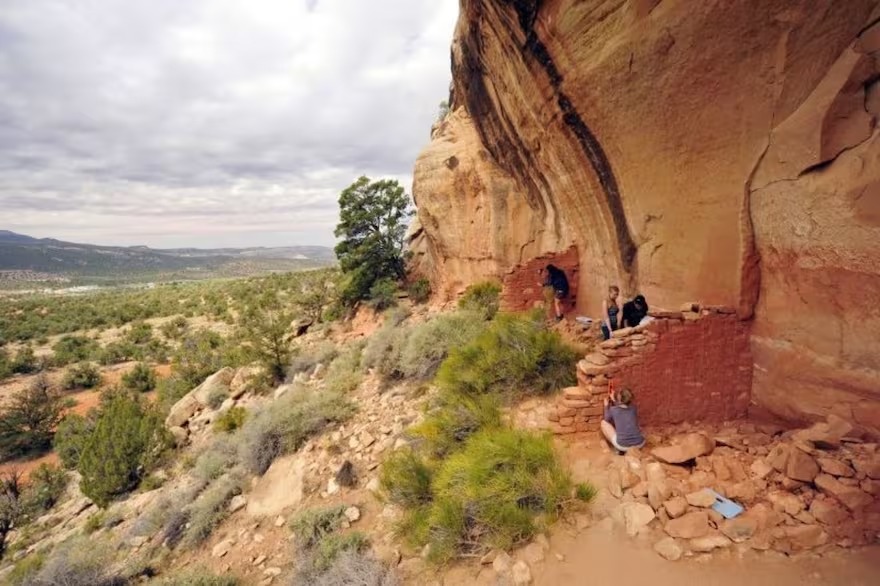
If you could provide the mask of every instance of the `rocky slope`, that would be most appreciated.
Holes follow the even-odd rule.
[[[625,293],[643,292],[655,306],[671,308],[690,300],[735,306],[743,319],[753,319],[754,401],[791,419],[811,419],[832,412],[880,434],[880,210],[880,141],[875,123],[880,104],[877,55],[880,48],[880,3],[873,1],[752,0],[730,3],[642,0],[463,0],[452,49],[452,113],[433,128],[433,140],[416,163],[413,193],[419,209],[419,224],[411,235],[416,263],[447,297],[487,275],[501,278],[533,258],[577,246],[580,255],[578,310],[596,314],[607,284],[621,284]]]

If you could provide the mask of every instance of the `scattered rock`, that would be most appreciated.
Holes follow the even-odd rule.
[[[807,429],[796,432],[792,437],[797,441],[805,441],[810,443],[817,448],[829,450],[840,447],[842,438],[848,436],[853,430],[853,426],[847,421],[835,415],[829,414],[825,422],[817,423]]]
[[[871,496],[856,487],[848,486],[832,476],[824,474],[821,474],[815,478],[815,485],[823,492],[834,497],[851,511],[857,511],[869,505],[873,500]]]
[[[380,481],[378,477],[375,477],[370,479],[366,486],[367,490],[375,494],[381,490],[381,485]]]
[[[247,503],[247,498],[243,495],[235,495],[231,500],[229,504],[229,510],[232,514],[245,507]]]
[[[674,538],[667,536],[654,544],[654,550],[662,557],[670,561],[678,561],[682,556],[683,552],[682,548]]]
[[[802,500],[795,495],[787,492],[779,491],[769,493],[766,497],[777,511],[784,512],[791,516],[795,516],[804,509],[804,504]]]
[[[622,489],[630,489],[641,481],[640,477],[631,470],[627,465],[620,473],[620,481]]]
[[[178,426],[173,426],[168,429],[173,438],[176,447],[181,447],[187,444],[188,438],[188,432],[185,428]]]
[[[688,501],[683,497],[677,496],[668,500],[663,504],[669,517],[674,519],[683,516],[688,508]]]
[[[224,367],[207,378],[198,386],[190,392],[195,400],[203,406],[208,406],[212,396],[220,394],[227,396],[229,395],[230,385],[237,371],[230,367]]]
[[[268,567],[262,572],[266,576],[277,577],[282,573],[282,569],[278,567]]]
[[[728,538],[721,534],[717,533],[691,539],[688,542],[691,550],[695,552],[705,553],[716,549],[730,546],[733,543]]]
[[[495,558],[498,554],[500,550],[491,550],[480,558],[480,565],[487,565],[492,564]]]
[[[785,471],[787,477],[803,482],[812,482],[820,472],[819,466],[813,457],[799,449],[791,449]]]
[[[265,562],[268,556],[264,555],[259,555],[258,557],[253,560],[252,565],[255,566],[259,566]]]
[[[524,561],[520,560],[515,563],[512,568],[512,581],[515,586],[526,586],[532,583],[532,578],[530,568]]]
[[[506,552],[500,551],[495,557],[492,563],[493,569],[498,575],[503,575],[510,571],[512,564],[512,559]]]
[[[333,495],[339,492],[340,486],[334,477],[328,480],[326,491],[328,495]]]
[[[708,508],[715,504],[716,498],[714,494],[708,489],[704,489],[688,494],[685,497],[688,504],[695,507]]]
[[[671,489],[665,481],[658,481],[654,482],[649,482],[648,489],[648,498],[650,506],[656,511],[660,509],[665,501],[670,498],[672,491]]]
[[[216,558],[220,558],[228,554],[228,553],[232,548],[235,544],[235,540],[227,539],[216,544],[212,549],[212,557]]]
[[[698,457],[710,454],[714,449],[714,440],[703,434],[699,433],[692,433],[681,439],[679,443],[674,445],[655,448],[650,452],[653,456],[662,462],[669,464],[681,464],[693,460]]]
[[[818,465],[823,473],[838,477],[852,477],[855,475],[855,471],[848,465],[838,460],[830,458],[818,458]]]
[[[819,525],[797,525],[793,526],[782,526],[774,529],[774,548],[785,553],[790,553],[815,548],[828,542],[829,537]]]
[[[880,455],[875,453],[872,457],[857,458],[852,460],[852,464],[859,473],[873,479],[880,479]]]
[[[719,528],[722,533],[731,540],[736,543],[741,543],[751,538],[758,531],[758,522],[755,518],[743,515],[734,518],[725,520],[719,524]]]
[[[191,417],[201,408],[201,404],[194,397],[191,391],[175,403],[170,410],[165,422],[168,428],[181,427],[186,424]]]
[[[350,523],[354,523],[360,519],[361,515],[360,509],[356,506],[351,506],[345,509],[344,514],[347,519]]]
[[[282,527],[286,522],[285,518],[282,516],[277,516],[274,523],[275,527]]]
[[[704,511],[699,511],[686,514],[679,518],[670,520],[665,524],[664,529],[669,536],[686,539],[690,539],[707,535],[709,531],[709,519],[708,514]]]
[[[779,472],[785,472],[791,448],[785,444],[778,444],[772,448],[767,457],[767,463],[774,469]]]
[[[754,477],[760,479],[764,479],[773,471],[773,467],[768,464],[763,459],[757,459],[751,464],[750,469]]]
[[[642,503],[624,503],[621,507],[624,519],[627,534],[634,537],[641,529],[649,524],[655,517],[655,512],[650,506]]]
[[[521,558],[530,564],[534,564],[545,561],[545,552],[542,546],[537,543],[531,543],[520,550],[520,554]]]

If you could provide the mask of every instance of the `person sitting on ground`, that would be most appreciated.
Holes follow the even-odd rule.
[[[644,296],[639,294],[631,301],[627,302],[623,305],[622,316],[622,327],[633,327],[638,326],[643,319],[647,316],[649,308]]]
[[[601,432],[608,442],[619,452],[625,452],[630,449],[644,447],[645,441],[638,424],[636,406],[632,405],[633,393],[628,389],[624,389],[617,393],[609,390],[609,396],[604,399],[604,417],[600,424]]]
[[[617,300],[619,296],[619,287],[613,285],[608,288],[608,294],[607,298],[603,300],[603,315],[601,327],[604,339],[607,340],[611,338],[614,330],[618,330],[618,316],[620,309]]]
[[[569,284],[565,272],[552,264],[547,264],[544,270],[539,270],[539,274],[546,274],[543,282],[538,285],[542,287],[552,287],[554,294],[554,305],[555,317],[557,321],[563,320],[562,302],[569,295]]]

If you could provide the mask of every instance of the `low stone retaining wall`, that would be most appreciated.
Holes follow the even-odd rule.
[[[641,423],[645,425],[673,424],[688,421],[723,421],[741,418],[747,414],[751,391],[752,363],[749,341],[749,323],[738,319],[733,308],[714,306],[694,307],[692,311],[651,313],[655,320],[649,324],[617,330],[612,339],[602,342],[577,365],[578,386],[565,389],[549,419],[553,433],[562,434],[595,430],[603,416],[603,400],[607,395],[610,381],[618,391],[628,387],[633,391]]]

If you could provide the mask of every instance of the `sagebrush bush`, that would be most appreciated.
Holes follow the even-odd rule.
[[[193,468],[193,475],[198,479],[207,482],[214,480],[230,469],[238,462],[239,448],[238,444],[233,437],[225,436],[218,436],[198,457]]]
[[[112,553],[106,544],[83,537],[78,537],[59,544],[49,555],[38,571],[25,579],[22,586],[123,586],[127,580],[112,571]]]
[[[32,579],[38,573],[45,563],[46,559],[45,553],[41,552],[35,552],[26,556],[16,563],[13,569],[8,576],[8,584],[11,586],[21,586],[29,582],[33,585]]]
[[[176,316],[161,326],[159,329],[162,335],[169,340],[177,340],[183,337],[186,333],[188,329],[188,320],[183,316]]]
[[[138,392],[148,392],[152,390],[156,387],[156,376],[154,371],[149,365],[142,363],[136,363],[132,370],[124,374],[121,378],[122,385],[126,388]]]
[[[243,424],[247,415],[247,411],[242,407],[234,406],[219,415],[213,425],[215,431],[223,433],[230,433],[240,428]]]
[[[458,312],[438,316],[426,322],[410,328],[408,334],[397,350],[396,355],[397,369],[403,378],[424,381],[432,378],[453,348],[463,347],[468,344],[485,329],[485,325],[473,312]]]
[[[397,297],[398,285],[393,279],[387,278],[383,278],[374,282],[370,289],[367,304],[379,311],[392,307],[397,304]]]
[[[96,366],[88,362],[84,362],[73,366],[69,367],[62,381],[62,386],[65,390],[84,389],[88,389],[100,386],[102,378],[100,373]]]
[[[238,586],[239,582],[238,579],[232,576],[221,576],[215,575],[204,569],[193,569],[174,576],[166,577],[156,581],[156,586]]]
[[[438,371],[437,382],[441,390],[463,396],[471,396],[492,393],[509,396],[532,394],[546,394],[567,386],[574,384],[577,353],[563,342],[558,333],[548,330],[544,324],[536,315],[518,315],[504,314],[496,317],[484,332],[467,345],[453,349]]]
[[[114,496],[127,492],[136,486],[142,477],[150,471],[173,442],[166,428],[161,414],[154,408],[146,405],[137,397],[127,392],[117,391],[108,395],[100,409],[93,429],[85,439],[78,459],[77,468],[82,477],[80,489],[100,507],[106,507]]]
[[[309,437],[325,428],[328,424],[346,420],[353,412],[353,405],[341,394],[327,390],[317,392],[302,388],[295,388],[271,404],[258,411],[248,418],[238,434],[240,461],[249,472],[261,475],[267,470],[275,458],[285,453],[296,451]]]
[[[324,388],[331,393],[344,394],[356,389],[362,380],[361,358],[364,346],[363,342],[358,341],[347,345],[341,349],[339,355],[330,363],[324,376]]]
[[[325,571],[316,575],[308,576],[304,581],[297,575],[297,581],[291,585],[307,584],[314,586],[399,586],[400,582],[392,571],[366,552],[349,549],[338,554],[336,558]]]
[[[299,513],[290,520],[289,526],[300,547],[309,548],[314,546],[327,536],[333,533],[341,527],[344,518],[345,505],[336,505],[327,507],[307,509]]]
[[[483,316],[484,319],[489,320],[493,318],[499,309],[499,298],[501,290],[501,285],[495,282],[488,281],[475,284],[468,287],[463,295],[459,300],[458,306],[462,309],[473,311]]]
[[[327,365],[338,356],[339,352],[338,348],[330,341],[325,341],[313,347],[302,350],[292,359],[288,372],[288,379],[292,380],[295,375],[301,373],[310,373],[319,364]]]
[[[25,374],[29,374],[40,370],[41,366],[33,350],[30,346],[22,346],[16,353],[10,362],[9,367],[12,373]]]
[[[188,508],[188,521],[181,544],[186,548],[196,547],[208,538],[216,527],[228,516],[228,504],[234,496],[241,493],[245,482],[245,476],[241,470],[232,470],[209,485],[201,494]]]

